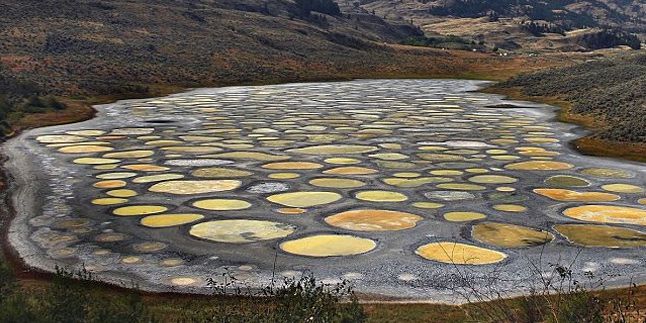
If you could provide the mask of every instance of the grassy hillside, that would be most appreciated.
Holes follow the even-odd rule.
[[[0,29],[7,31],[0,34],[0,61],[21,77],[39,85],[49,92],[56,91],[60,94],[97,93],[130,93],[145,92],[147,84],[163,83],[180,85],[219,84],[302,77],[308,68],[330,76],[350,66],[349,61],[356,61],[369,51],[388,53],[375,42],[393,42],[419,32],[411,25],[393,25],[373,16],[350,16],[328,15],[305,9],[293,2],[284,0],[268,2],[259,0],[217,1],[125,1],[19,0],[5,4],[0,15]]]
[[[562,116],[564,120],[578,122],[594,128],[595,132],[592,135],[575,142],[582,150],[592,153],[609,153],[609,151],[599,151],[605,146],[617,146],[614,154],[626,154],[636,158],[644,159],[646,147],[646,54],[642,53],[610,59],[595,60],[564,68],[549,69],[531,74],[521,75],[494,86],[493,91],[509,92],[514,89],[519,90],[521,94],[530,98],[556,98],[567,102]]]
[[[638,0],[567,0],[549,1],[525,0],[339,0],[347,10],[354,10],[358,12],[369,12],[388,19],[399,19],[411,22],[418,26],[429,36],[457,36],[483,44],[490,49],[494,48],[512,51],[582,51],[626,45],[636,49],[640,47],[640,41],[646,41],[646,3]]]

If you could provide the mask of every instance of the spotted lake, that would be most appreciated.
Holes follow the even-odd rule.
[[[579,135],[579,128],[554,121],[554,108],[531,103],[506,101],[498,96],[473,92],[485,82],[454,80],[361,80],[349,82],[201,89],[160,98],[122,101],[97,107],[98,117],[86,122],[31,130],[5,144],[7,167],[13,179],[11,191],[17,214],[10,227],[9,241],[29,266],[51,271],[56,266],[84,266],[101,280],[112,282],[135,282],[143,289],[207,292],[207,278],[221,279],[226,272],[252,288],[269,284],[272,278],[292,278],[310,272],[326,284],[349,280],[360,293],[442,301],[453,300],[458,277],[469,276],[484,287],[519,293],[532,284],[537,271],[551,272],[550,263],[574,264],[574,271],[609,277],[609,286],[646,281],[646,222],[645,165],[579,155],[567,143]]]

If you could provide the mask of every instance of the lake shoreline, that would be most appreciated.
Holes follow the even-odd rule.
[[[594,137],[595,132],[607,126],[602,122],[594,120],[589,117],[575,114],[570,111],[571,103],[557,97],[531,96],[523,94],[521,88],[501,88],[493,85],[479,90],[480,92],[487,93],[504,95],[513,100],[525,100],[543,103],[555,106],[559,108],[557,117],[560,122],[575,124],[590,132],[587,135],[574,139],[570,143],[576,150],[585,155],[616,158],[640,162],[646,162],[646,143],[634,142],[623,142],[607,140]]]

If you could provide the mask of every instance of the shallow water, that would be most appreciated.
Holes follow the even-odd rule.
[[[8,143],[9,169],[16,178],[14,198],[35,203],[17,203],[18,216],[12,225],[11,242],[30,265],[50,270],[56,265],[84,265],[106,281],[133,279],[143,288],[157,290],[205,291],[206,278],[217,278],[227,271],[253,287],[267,284],[274,275],[292,277],[309,271],[328,283],[350,278],[360,292],[439,300],[451,300],[452,278],[457,265],[475,275],[501,275],[495,286],[505,290],[520,290],[532,274],[527,263],[541,257],[544,264],[577,257],[576,269],[616,275],[614,284],[646,279],[644,252],[646,213],[643,202],[646,167],[642,164],[581,156],[566,146],[576,130],[573,126],[554,122],[552,108],[538,105],[533,108],[491,107],[503,102],[499,96],[470,92],[483,82],[447,80],[378,80],[202,89],[161,98],[123,101],[99,107],[99,116],[88,122],[33,130]],[[630,237],[631,243],[622,243],[615,233]]]

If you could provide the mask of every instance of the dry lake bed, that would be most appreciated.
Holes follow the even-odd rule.
[[[136,282],[143,290],[208,292],[207,278],[220,280],[226,272],[250,287],[264,286],[273,279],[292,278],[309,272],[326,284],[349,280],[358,292],[420,300],[451,301],[457,272],[477,278],[485,287],[520,293],[531,284],[537,270],[550,273],[552,263],[573,264],[575,273],[589,272],[608,278],[608,286],[646,281],[646,201],[644,164],[579,155],[567,143],[580,135],[581,129],[554,120],[554,108],[526,102],[505,101],[499,96],[473,92],[485,82],[457,80],[361,80],[348,82],[200,89],[161,98],[123,101],[98,107],[98,117],[85,122],[28,131],[4,145],[13,182],[11,192],[17,214],[10,227],[9,241],[29,266],[51,271],[57,266],[84,266],[99,279],[111,282]]]

